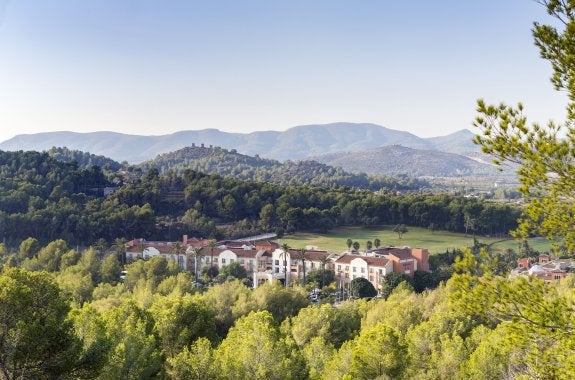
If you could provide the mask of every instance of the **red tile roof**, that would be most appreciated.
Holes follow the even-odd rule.
[[[306,260],[309,261],[319,261],[325,257],[327,257],[331,254],[327,251],[317,250],[307,250],[306,253]],[[290,249],[289,252],[292,260],[299,260],[299,250],[297,249]]]
[[[382,248],[384,249],[379,249],[375,251],[378,254],[388,255],[392,255],[400,259],[414,259],[411,248]]]
[[[380,257],[373,257],[363,256],[351,254],[345,254],[334,261],[337,264],[350,264],[353,259],[359,258],[365,261],[368,265],[372,266],[383,267],[390,261],[388,259]]]

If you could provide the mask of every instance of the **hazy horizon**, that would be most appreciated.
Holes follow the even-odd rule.
[[[81,134],[102,133],[116,133],[125,135],[129,135],[149,137],[153,137],[169,135],[190,131],[217,130],[221,132],[231,133],[247,134],[261,132],[276,132],[281,133],[293,128],[310,126],[311,125],[351,124],[357,125],[370,124],[392,130],[401,131],[403,130],[398,130],[374,123],[366,123],[344,122],[339,121],[339,122],[320,124],[309,124],[293,126],[283,130],[273,130],[251,131],[241,132],[243,131],[226,131],[215,128],[191,129],[173,131],[162,133],[156,133],[142,134],[135,132],[126,132],[107,130],[83,131],[61,130],[42,131],[29,133],[19,133],[4,140],[0,140],[0,144],[18,136],[39,134],[46,133],[77,133]],[[421,136],[415,133],[408,131],[404,131],[421,138],[430,138],[447,136],[456,133],[466,130],[475,133],[471,128],[462,128],[462,129],[442,134],[426,136]]]
[[[463,129],[472,129],[476,99],[483,98],[488,102],[524,103],[530,121],[564,120],[565,95],[555,91],[550,83],[551,67],[540,58],[529,31],[533,21],[551,22],[543,7],[530,0],[464,2],[453,0],[434,2],[418,0],[407,3],[368,1],[360,3],[337,0],[271,2],[260,0],[245,2],[217,0],[210,2],[172,0],[160,3],[148,1],[126,1],[70,2],[65,0],[16,2],[0,1],[0,142],[16,135],[55,131],[89,132],[108,131],[139,135],[162,135],[184,130],[216,129],[227,132],[284,131],[295,126],[338,122],[371,123],[423,137],[444,136]]]

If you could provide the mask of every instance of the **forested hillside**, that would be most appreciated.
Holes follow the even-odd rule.
[[[110,242],[117,238],[141,237],[162,240],[179,240],[182,234],[223,237],[240,237],[262,232],[275,231],[281,233],[299,230],[324,231],[339,225],[353,225],[402,224],[427,227],[433,224],[437,228],[452,231],[466,231],[472,222],[475,233],[504,234],[516,226],[519,210],[514,207],[455,196],[423,194],[400,195],[345,188],[328,189],[310,186],[283,186],[268,182],[251,182],[186,170],[181,176],[173,173],[162,177],[157,169],[151,169],[141,178],[137,172],[125,173],[125,182],[112,196],[104,197],[101,189],[112,184],[99,167],[80,168],[74,163],[59,162],[46,153],[26,152],[0,152],[0,235],[6,242],[19,241],[33,235],[42,242],[62,238],[74,244],[89,244],[100,238]]]
[[[66,162],[76,162],[80,168],[88,168],[92,166],[98,166],[106,171],[119,171],[121,164],[107,157],[77,150],[72,150],[65,147],[53,147],[46,152],[52,157],[59,161]]]
[[[314,161],[287,161],[283,163],[275,160],[262,158],[258,156],[253,157],[240,154],[233,150],[229,150],[218,147],[198,147],[194,146],[181,149],[177,151],[159,155],[153,160],[146,161],[136,166],[145,171],[154,168],[158,169],[162,175],[171,170],[180,175],[187,169],[209,174],[216,174],[244,180],[263,182],[271,182],[284,185],[307,185],[325,187],[333,187],[344,186],[375,190],[385,189],[390,190],[419,190],[430,186],[427,182],[406,176],[400,177],[380,176],[368,176],[364,173],[354,174],[345,171],[339,167],[333,167]]]

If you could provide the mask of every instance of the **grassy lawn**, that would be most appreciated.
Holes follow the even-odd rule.
[[[298,233],[285,236],[277,241],[281,244],[285,243],[294,248],[303,248],[310,245],[336,252],[342,252],[347,250],[346,242],[348,238],[359,242],[361,250],[365,249],[366,241],[379,238],[382,246],[404,246],[428,248],[431,253],[440,253],[457,248],[473,246],[473,239],[472,235],[465,236],[464,234],[441,231],[432,232],[426,228],[408,227],[408,232],[399,239],[398,234],[392,231],[394,226],[385,226],[372,229],[357,227],[346,227],[335,229],[325,234],[305,233]],[[502,252],[509,248],[517,250],[518,244],[514,239],[503,240],[496,238],[477,236],[478,241],[487,244],[492,244],[493,249]],[[535,250],[549,251],[551,245],[546,239],[540,238],[529,239],[529,243]]]
[[[527,239],[530,247],[537,251],[542,252],[551,252],[552,248],[551,242],[545,238],[541,237]],[[504,252],[507,249],[512,249],[517,251],[518,247],[518,241],[511,239],[506,240],[494,242],[491,247],[495,250]]]

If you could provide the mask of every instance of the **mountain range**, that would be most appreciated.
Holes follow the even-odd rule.
[[[338,122],[340,123],[296,126],[285,131],[264,131],[248,133],[231,133],[212,129],[180,131],[175,133],[155,136],[132,135],[113,132],[78,133],[74,132],[53,132],[19,135],[0,144],[0,150],[12,151],[23,150],[47,151],[54,147],[65,147],[135,164],[154,159],[160,155],[176,151],[188,147],[219,147],[248,156],[272,159],[281,161],[313,159],[321,163],[342,168],[349,172],[364,172],[370,174],[425,176],[497,175],[496,169],[490,163],[490,158],[482,154],[479,147],[472,142],[474,135],[471,131],[465,129],[446,136],[427,138],[421,138],[408,132],[390,129],[376,124]]]
[[[248,133],[232,133],[211,129],[182,131],[170,134],[151,136],[134,135],[111,132],[94,132],[88,133],[66,132],[49,132],[33,134],[22,134],[0,143],[0,150],[12,151],[23,150],[45,151],[53,147],[65,147],[132,163],[137,163],[154,158],[159,154],[171,152],[193,145],[217,146],[228,149],[235,149],[242,154],[282,160],[300,160],[312,156],[341,152],[355,152],[387,145],[400,145],[415,149],[431,149],[462,154],[480,151],[471,141],[474,134],[468,130],[463,130],[447,136],[430,138],[421,138],[408,132],[394,130],[373,124],[343,123],[297,126],[282,132],[276,131],[263,131]]]

